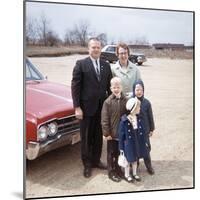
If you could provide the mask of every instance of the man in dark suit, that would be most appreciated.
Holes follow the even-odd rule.
[[[111,69],[109,64],[104,61],[100,59],[101,49],[101,45],[100,41],[96,38],[91,38],[88,43],[89,57],[77,61],[73,71],[71,86],[73,102],[75,110],[75,114],[78,119],[80,119],[81,148],[81,156],[84,167],[83,175],[87,178],[91,176],[91,169],[94,168],[106,169],[106,167],[100,160],[102,150],[103,138],[101,124],[101,111],[103,103],[110,93],[110,81],[112,77]]]

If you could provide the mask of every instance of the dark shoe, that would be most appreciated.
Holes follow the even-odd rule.
[[[84,168],[84,170],[83,174],[85,178],[87,178],[91,177],[91,168]]]
[[[144,159],[144,162],[147,169],[147,172],[151,175],[155,174],[155,172],[153,168],[152,169],[151,159],[149,155],[149,158]]]
[[[97,163],[99,164],[94,164],[93,166],[94,168],[98,168],[104,170],[108,169],[107,168],[107,166],[101,162]]]
[[[142,181],[141,180],[141,178],[137,175],[133,175],[133,179],[138,182]]]
[[[114,174],[110,174],[112,175],[109,175],[109,179],[110,179],[115,182],[120,182],[121,180],[121,179],[118,175]]]
[[[121,169],[119,170],[116,171],[116,172],[118,176],[122,179],[124,178],[124,174]]]
[[[151,167],[152,168],[147,168],[147,172],[151,175],[154,175],[155,173],[154,169]]]

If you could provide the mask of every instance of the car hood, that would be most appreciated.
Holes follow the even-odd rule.
[[[26,113],[30,114],[36,118],[39,119],[47,117],[64,117],[59,115],[70,115],[74,113],[73,105],[71,96],[70,87],[61,84],[49,82],[49,81],[44,80],[42,81],[27,81],[26,84]]]

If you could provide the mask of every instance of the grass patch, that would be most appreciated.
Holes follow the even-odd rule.
[[[26,50],[26,56],[31,57],[54,57],[65,56],[75,54],[88,54],[88,49],[87,47],[73,46],[66,46],[54,47],[36,46],[27,46],[25,52]],[[148,49],[136,49],[131,51],[136,52],[144,53],[147,58],[161,58],[180,59],[192,59],[193,57],[193,50],[184,50],[186,49],[180,50],[172,50],[166,49],[162,50]]]
[[[88,50],[87,47],[80,47],[76,46],[64,47],[65,46],[58,47],[54,47],[36,46],[27,46],[26,49],[26,56],[31,57],[54,57],[70,55],[75,54],[88,54]]]

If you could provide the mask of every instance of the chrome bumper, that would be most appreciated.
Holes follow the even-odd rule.
[[[26,155],[27,159],[29,160],[33,160],[40,156],[41,155],[54,149],[56,149],[60,147],[64,146],[68,144],[72,144],[72,145],[80,141],[80,134],[79,130],[72,133],[68,133],[64,135],[59,135],[55,138],[47,141],[44,143],[34,142],[30,142],[27,144]]]

